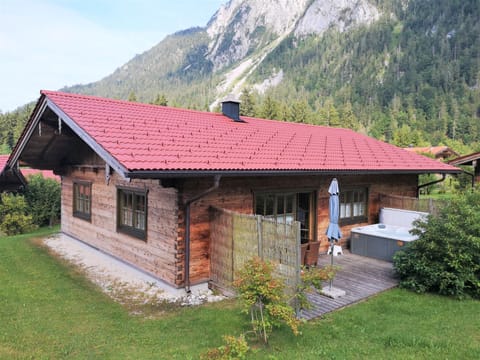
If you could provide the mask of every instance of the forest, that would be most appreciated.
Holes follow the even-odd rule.
[[[250,76],[240,98],[242,115],[339,127],[346,127],[402,147],[410,146],[448,145],[461,155],[480,150],[480,20],[480,2],[476,0],[371,0],[382,12],[381,18],[370,25],[343,32],[333,28],[320,36],[297,37],[290,35],[272,52]],[[215,90],[219,74],[213,72],[204,56],[206,36],[197,28],[169,36],[153,50],[156,56],[140,55],[130,61],[128,74],[123,66],[110,76],[96,83],[75,86],[63,90],[174,106],[206,110],[215,98]],[[31,103],[12,112],[0,114],[0,153],[8,153],[12,149],[32,109]],[[280,71],[284,72],[282,81],[276,86],[261,92],[256,85]],[[177,44],[185,54],[183,60],[170,61],[161,57],[161,50],[174,48]],[[139,69],[153,69],[151,74],[140,70],[132,72],[136,63]],[[167,69],[164,75],[153,73],[161,67]]]

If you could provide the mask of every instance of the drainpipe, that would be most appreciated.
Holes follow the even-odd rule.
[[[417,198],[419,197],[420,193],[420,189],[424,187],[429,186],[434,184],[439,183],[444,181],[446,177],[446,175],[444,172],[441,179],[430,182],[423,184],[417,186]]]
[[[187,293],[191,293],[190,286],[190,212],[191,204],[196,201],[209,194],[218,188],[220,183],[221,175],[214,175],[214,182],[213,186],[203,192],[196,195],[190,199],[184,202],[185,210],[185,264],[184,262],[185,270],[185,289]]]

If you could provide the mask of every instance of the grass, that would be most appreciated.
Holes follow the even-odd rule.
[[[198,359],[200,353],[222,344],[221,336],[225,334],[237,335],[249,330],[248,318],[241,314],[234,300],[192,308],[170,307],[167,312],[160,303],[156,309],[149,305],[148,316],[132,316],[125,307],[114,302],[84,278],[78,270],[51,256],[36,238],[48,235],[52,230],[42,230],[28,236],[4,237],[0,239],[0,359],[13,359]],[[248,359],[360,359],[445,359],[449,358],[480,359],[480,301],[460,301],[432,295],[418,295],[396,288],[365,302],[331,314],[302,326],[302,336],[294,337],[287,328],[282,328],[273,334],[268,346],[256,344]]]

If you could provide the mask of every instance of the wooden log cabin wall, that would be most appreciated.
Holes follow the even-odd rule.
[[[123,260],[177,287],[184,287],[185,233],[184,202],[212,186],[212,177],[206,177],[167,181],[134,179],[128,182],[113,173],[107,185],[104,169],[100,166],[96,168],[73,168],[62,178],[62,231],[69,235]],[[268,191],[277,192],[304,192],[309,191],[315,193],[316,218],[315,239],[321,242],[321,251],[327,251],[328,241],[324,234],[328,224],[328,186],[333,176],[292,176],[284,177],[273,176],[269,177],[223,177],[217,190],[193,203],[191,210],[190,280],[192,285],[210,280],[209,251],[210,247],[209,224],[209,207],[213,206],[247,214],[254,214],[255,193]],[[418,180],[416,175],[349,175],[337,177],[340,185],[340,191],[353,187],[368,187],[368,219],[365,223],[377,221],[378,211],[378,193],[387,193],[414,197]],[[148,193],[146,239],[142,240],[118,231],[117,226],[117,188],[145,189]],[[85,182],[91,184],[91,218],[86,220],[73,215],[73,182]],[[345,246],[351,227],[362,225],[357,223],[341,227],[344,236],[341,242]]]
[[[114,173],[107,185],[105,178],[105,169],[96,170],[85,169],[70,171],[62,180],[62,231],[67,234],[125,261],[173,285],[180,285],[182,278],[178,279],[178,275],[181,271],[183,266],[183,259],[178,251],[177,239],[178,233],[178,194],[175,188],[163,188],[157,180],[134,180],[130,182],[123,180]],[[148,202],[147,215],[147,232],[145,241],[117,231],[117,189],[120,185],[122,188],[141,189],[146,189]],[[91,183],[91,220],[86,220],[73,215],[73,183],[76,181]]]
[[[324,234],[328,225],[328,186],[333,176],[292,176],[286,177],[272,176],[270,177],[223,177],[220,181],[220,187],[214,192],[192,204],[191,213],[191,248],[190,275],[192,284],[207,281],[209,277],[209,207],[213,206],[247,214],[254,214],[254,194],[261,191],[296,192],[314,191],[316,195],[316,202],[317,212],[315,235],[317,240],[321,242],[320,251],[327,252],[328,240]],[[416,196],[417,175],[350,175],[336,177],[340,185],[340,192],[344,186],[346,189],[362,187],[368,188],[368,220],[363,223],[359,223],[342,226],[343,236],[341,244],[346,245],[349,237],[351,228],[378,221],[378,193],[387,193],[405,196]],[[186,199],[190,198],[208,188],[212,185],[212,178],[193,178],[183,181],[181,192]],[[183,242],[184,231],[180,229],[179,241]],[[184,226],[184,222],[179,222],[180,226]]]

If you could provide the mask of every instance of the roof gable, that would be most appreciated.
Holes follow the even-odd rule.
[[[156,172],[172,173],[195,172],[239,172],[260,173],[283,172],[389,172],[393,173],[408,172],[412,173],[433,172],[459,172],[456,168],[357,133],[350,130],[246,117],[242,117],[243,122],[236,122],[221,114],[189,110],[51,91],[42,91],[41,102],[43,98],[65,122],[74,125],[74,131],[83,136],[89,145],[96,148],[96,152],[104,152],[102,157],[108,162],[117,163],[117,168],[125,169],[125,176],[131,176]]]

